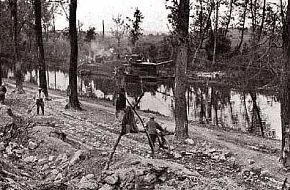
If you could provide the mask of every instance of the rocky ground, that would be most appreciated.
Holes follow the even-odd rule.
[[[42,190],[57,189],[100,189],[104,190],[115,189],[230,189],[282,189],[284,180],[289,174],[283,170],[278,160],[279,141],[263,139],[236,132],[218,130],[213,127],[198,126],[194,125],[190,126],[190,138],[181,143],[175,142],[172,136],[167,136],[171,150],[158,150],[154,159],[150,158],[150,149],[144,133],[128,134],[123,137],[116,151],[109,169],[105,170],[106,163],[120,131],[119,122],[114,119],[114,107],[109,103],[98,100],[82,99],[83,111],[64,110],[68,99],[60,92],[50,91],[52,100],[45,103],[45,116],[35,115],[35,106],[30,113],[26,112],[33,106],[32,96],[37,88],[26,83],[25,94],[13,94],[14,87],[7,81],[8,86],[7,101],[0,108],[0,189],[38,189]],[[172,130],[174,126],[172,119],[158,116],[157,120]],[[140,112],[141,116],[146,118],[148,114]]]

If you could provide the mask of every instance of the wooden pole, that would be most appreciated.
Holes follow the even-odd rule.
[[[287,176],[284,181],[282,186],[282,190],[285,190],[287,187],[286,183],[287,185]]]
[[[119,143],[121,139],[122,135],[123,134],[120,134],[116,142],[110,155],[109,159],[105,168],[105,170],[108,170],[111,162],[114,154]]]
[[[142,119],[140,116],[129,101],[128,101],[127,97],[126,99],[127,101],[130,106],[130,108],[131,106],[133,110],[135,114],[136,114],[140,121],[143,127],[149,142],[149,145],[151,149],[152,157],[154,157],[154,148],[153,143],[148,132]]]
[[[153,159],[154,157],[154,150],[153,143],[146,128],[144,123],[142,119],[138,113],[136,112],[135,107],[137,105],[141,98],[139,98],[139,99],[135,106],[131,106],[133,105],[128,101],[127,97],[126,99],[127,101],[130,106],[139,119],[144,129],[146,135],[148,139],[150,148],[151,148],[151,152]],[[115,144],[111,153],[108,161],[106,165],[105,170],[108,170],[114,154],[123,134],[121,132]]]
[[[104,20],[102,20],[102,37],[104,41],[105,35],[105,31]]]

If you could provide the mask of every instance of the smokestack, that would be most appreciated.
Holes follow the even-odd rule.
[[[103,31],[102,29],[102,35],[104,41],[105,33],[104,20],[102,20],[102,27]]]

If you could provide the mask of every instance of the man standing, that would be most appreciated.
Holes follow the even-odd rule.
[[[125,89],[123,88],[121,88],[120,93],[119,91],[118,96],[116,102],[116,119],[120,118],[119,117],[120,112],[125,110],[126,106],[126,100]]]
[[[40,107],[42,111],[42,115],[44,115],[44,100],[45,96],[44,92],[42,88],[39,88],[37,93],[36,93],[34,98],[36,99],[37,113],[39,116],[39,109]]]
[[[5,95],[7,91],[6,87],[3,85],[1,86],[0,87],[0,103],[3,104],[4,104],[5,96]]]
[[[162,131],[160,132],[164,132],[164,129],[154,120],[154,116],[151,116],[149,121],[147,122],[146,127],[148,131],[148,133],[152,142],[154,147],[155,147],[155,143],[158,136],[158,134],[157,130]]]

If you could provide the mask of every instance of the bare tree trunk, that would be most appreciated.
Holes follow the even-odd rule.
[[[3,82],[2,79],[3,75],[2,77],[2,61],[0,56],[0,84],[1,86]]]
[[[212,65],[215,65],[216,61],[216,56],[217,46],[218,30],[218,25],[219,9],[219,1],[217,0],[216,5],[216,11],[215,20],[215,24],[214,39],[214,45],[213,54]]]
[[[186,104],[186,91],[187,83],[186,74],[186,70],[188,59],[188,40],[189,18],[189,0],[180,0],[178,7],[178,18],[179,18],[177,26],[177,32],[179,39],[179,43],[177,59],[176,63],[175,82],[175,112],[176,134],[175,139],[180,140],[184,139],[188,137],[188,122]]]
[[[42,25],[41,21],[42,17],[41,12],[41,0],[34,0],[34,5],[35,21],[35,25],[36,39],[38,48],[38,52],[39,70],[39,86],[43,89],[46,96],[48,96],[47,82],[46,79],[46,65],[44,55],[43,39],[42,34]]]
[[[206,85],[207,89],[207,101],[208,99],[207,104],[207,120],[209,124],[209,121],[212,121],[212,108],[213,96],[213,92],[211,87],[211,94],[209,94],[209,88],[208,84]]]
[[[17,0],[11,0],[10,2],[11,14],[13,21],[13,30],[14,52],[15,73],[16,83],[16,88],[15,92],[20,93],[24,93],[23,86],[23,81],[24,77],[22,73],[22,69],[21,67],[22,65],[20,59],[19,51],[18,47],[19,45],[18,24],[17,5]]]
[[[230,112],[231,118],[233,125],[235,122],[234,121],[233,108],[231,101],[231,97],[229,96],[228,98],[228,102],[230,107]]]
[[[187,93],[187,113],[189,116],[190,112],[190,86],[188,86]]]
[[[1,86],[3,82],[2,79],[3,75],[2,77],[2,60],[0,55],[0,83]],[[3,36],[2,38],[2,33],[1,31],[0,38],[0,54],[2,53],[2,44]],[[0,18],[2,18],[2,1],[0,1]]]
[[[66,108],[81,109],[80,104],[78,99],[77,84],[77,72],[78,52],[78,42],[77,33],[76,20],[77,0],[72,0],[70,1],[69,10],[70,14],[69,15],[69,30],[71,49],[70,59],[69,76],[69,102],[67,106],[66,104]]]
[[[282,24],[282,41],[284,50],[285,50],[286,44],[285,44],[287,40],[287,27],[285,19],[285,15],[283,14],[285,14],[283,8],[283,2],[284,1],[280,0],[280,13]]]
[[[201,89],[200,102],[201,106],[200,115],[200,123],[204,123],[204,118],[206,118],[206,114],[205,105],[204,101],[205,101],[203,97],[203,93]]]
[[[230,23],[232,15],[233,7],[233,0],[230,0],[230,5],[228,6],[230,6],[228,19],[226,25],[225,34],[223,35],[227,36],[228,30]]]
[[[242,97],[243,95],[243,103],[245,111],[245,118],[247,122],[249,128],[250,126],[250,121],[248,112],[246,102],[246,95],[244,91]]]
[[[186,89],[186,83],[187,83],[185,74],[186,70],[187,56],[187,47],[189,47],[185,44],[182,45],[184,46],[179,47],[178,57],[177,58],[176,68],[175,87],[176,85],[175,92],[175,112],[176,132],[176,138],[179,140],[183,139],[188,137],[188,123],[186,105],[186,95],[185,97]]]
[[[212,88],[213,89],[212,96],[213,94],[212,101],[214,102],[212,102],[215,113],[215,123],[218,127],[218,122],[219,124],[218,119],[218,92]]]
[[[199,44],[195,51],[194,56],[192,60],[191,64],[194,65],[198,54],[200,50],[202,47],[204,39],[204,37],[210,26],[211,25],[210,22],[211,15],[214,8],[215,7],[211,6],[209,12],[207,19],[205,22],[205,26],[204,30],[202,25],[200,26],[200,30],[202,30],[201,34],[200,32],[200,37]]]
[[[260,110],[257,104],[257,99],[256,92],[251,92],[250,90],[250,95],[252,99],[253,103],[253,119],[256,116],[258,120],[258,124],[260,127],[261,132],[261,136],[264,137],[264,131],[261,117]],[[254,127],[253,122],[254,124],[254,120],[252,120],[252,128]]]
[[[242,45],[244,37],[244,31],[245,27],[246,17],[247,10],[248,0],[245,0],[245,5],[244,3],[245,8],[244,6],[243,21],[242,30],[241,37],[240,41],[236,49],[236,51],[239,51]]]
[[[263,29],[265,18],[266,14],[265,16],[266,8],[266,0],[264,0],[263,3],[263,7],[262,18],[260,27],[258,35],[258,41],[260,41],[262,35]]]
[[[284,57],[285,57],[283,70],[282,74],[282,78],[281,85],[282,83],[281,102],[281,113],[282,135],[282,152],[281,156],[283,165],[285,167],[290,167],[290,113],[290,61],[290,40],[289,36],[290,30],[290,0],[288,0],[288,3],[286,15],[286,20],[283,24],[283,41]]]

